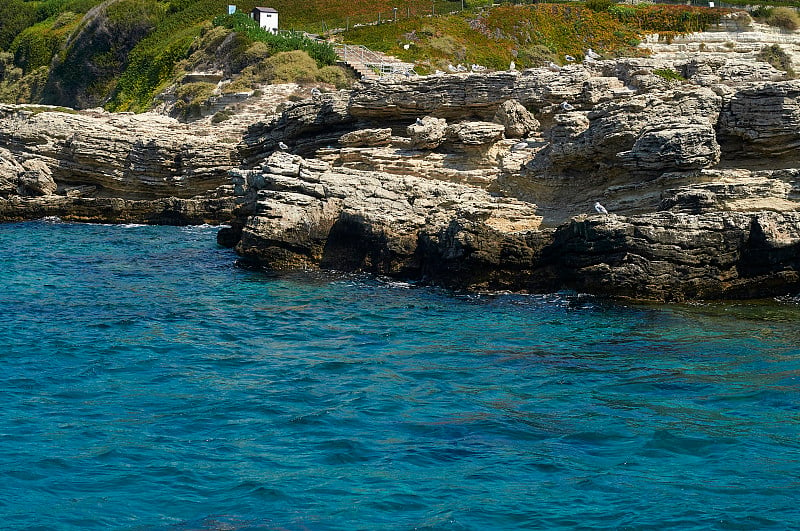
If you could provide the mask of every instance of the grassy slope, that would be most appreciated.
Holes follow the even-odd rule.
[[[281,27],[317,33],[324,29],[347,26],[352,28],[337,38],[391,53],[405,60],[424,64],[420,70],[442,68],[448,63],[476,63],[495,68],[505,68],[513,58],[520,67],[532,66],[551,59],[561,62],[565,53],[580,56],[588,45],[611,56],[635,53],[633,48],[638,34],[655,29],[678,31],[669,25],[684,17],[685,6],[653,6],[644,11],[593,12],[576,3],[563,4],[505,5],[483,11],[474,8],[488,4],[487,0],[466,0],[467,11],[460,12],[461,1],[397,0],[234,0],[240,11],[249,12],[255,5],[268,5],[279,10]],[[229,0],[157,0],[164,13],[152,31],[133,46],[117,82],[115,93],[106,106],[114,110],[145,110],[151,103],[153,94],[174,79],[176,64],[187,55],[191,45],[213,18],[226,12]],[[27,56],[20,55],[19,65],[31,70],[33,65],[46,64],[56,36],[64,43],[66,33],[77,25],[73,19],[56,29],[53,22],[61,12],[84,13],[102,0],[1,0],[6,6],[15,5],[20,15],[0,21],[0,37],[10,24],[34,26],[25,31],[19,30],[15,42],[5,42],[5,49],[28,50]],[[397,22],[353,28],[354,24],[393,20],[393,8],[397,8]],[[429,17],[432,7],[437,13],[456,12],[449,15]],[[149,0],[122,0],[131,3]]]

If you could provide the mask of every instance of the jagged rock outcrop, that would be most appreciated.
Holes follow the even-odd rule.
[[[448,126],[445,134],[450,141],[467,146],[478,146],[495,143],[504,137],[505,126],[491,122],[469,122],[465,121],[454,124]]]
[[[632,171],[660,172],[709,167],[719,162],[720,152],[713,128],[722,105],[722,98],[706,87],[680,88],[634,96],[623,100],[600,103],[587,114],[573,111],[557,115],[549,146],[537,154],[528,167],[532,172],[551,173],[564,173],[592,171],[604,174]]]
[[[343,135],[339,138],[339,143],[344,146],[355,147],[372,147],[389,145],[392,140],[392,132],[391,128],[381,128],[379,129],[364,129],[350,132]]]
[[[52,108],[0,105],[0,196],[8,199],[46,196],[53,204],[54,215],[69,217],[69,204],[82,211],[94,199],[117,199],[121,201],[156,201],[173,197],[202,202],[212,192],[228,183],[227,171],[237,163],[234,142],[225,142],[207,131],[195,131],[171,118],[155,115],[112,114],[93,112],[65,112]],[[4,203],[2,219],[19,219],[44,209],[42,200],[32,203],[30,208],[16,200]],[[213,220],[212,212],[222,216],[214,221],[221,222],[230,218],[230,200],[228,209],[211,208],[208,215],[193,213],[180,219],[191,220]],[[101,215],[76,214],[78,218],[104,220]],[[145,203],[136,203],[133,209],[143,211]],[[86,198],[84,203],[68,200],[78,197]],[[98,213],[107,210],[105,206],[97,206]],[[113,213],[110,220],[124,218]],[[153,208],[160,212],[163,208],[155,203]],[[142,218],[137,212],[131,217]]]
[[[753,213],[728,212],[700,215],[661,213],[631,217],[610,215],[576,219],[556,231],[553,242],[543,253],[542,261],[559,271],[559,283],[578,290],[624,297],[676,301],[692,299],[747,298],[772,296],[800,289],[800,213],[757,212]]]
[[[411,277],[426,276],[429,262],[425,255],[435,252],[455,258],[477,253],[472,259],[486,261],[486,269],[473,275],[502,276],[503,269],[518,267],[505,259],[506,253],[515,256],[523,251],[515,248],[522,241],[513,236],[538,228],[540,219],[535,213],[535,205],[510,199],[497,198],[472,187],[411,177],[399,177],[383,173],[334,168],[319,162],[276,151],[266,160],[261,170],[239,170],[232,172],[240,203],[237,209],[238,217],[232,228],[220,233],[221,243],[235,243],[237,252],[274,269],[319,267],[347,271],[361,271]],[[499,244],[496,237],[501,234],[509,240],[505,245]]]
[[[292,105],[282,112],[271,116],[266,120],[252,125],[239,146],[239,150],[244,167],[252,167],[275,150],[281,141],[296,150],[302,150],[307,143],[306,151],[312,151],[328,144],[333,144],[356,123],[356,119],[349,111],[349,105],[352,95],[348,90],[332,93],[325,93],[316,98]]]
[[[234,172],[239,200],[233,228],[220,233],[220,241],[234,246],[243,255],[273,268],[315,267],[369,272],[433,282],[457,289],[507,289],[529,291],[571,289],[638,299],[665,300],[768,296],[799,289],[800,176],[788,159],[797,142],[797,84],[767,65],[703,54],[677,58],[637,58],[518,72],[434,76],[399,82],[363,83],[332,123],[344,140],[302,158],[273,150],[262,169]],[[363,134],[379,125],[395,132],[386,145],[368,145]],[[739,165],[747,153],[781,155],[783,165],[773,168],[763,157],[751,166]],[[294,145],[300,153],[313,127],[306,118]],[[598,198],[613,212],[609,215],[585,215]]]
[[[753,84],[740,88],[726,101],[719,120],[719,132],[725,139],[727,145],[726,149],[741,155],[754,157],[771,156],[787,157],[797,162],[800,140],[800,80]]]
[[[495,198],[469,187],[371,172],[336,169],[320,162],[278,152],[266,161],[263,169],[233,172],[240,200],[237,224],[220,234],[221,243],[235,243],[238,252],[272,269],[317,268],[367,272],[433,281],[453,288],[534,290],[571,289],[638,299],[681,300],[697,298],[762,297],[800,288],[800,212],[719,212],[697,215],[667,211],[637,216],[598,215],[578,217],[558,229],[541,230],[534,205],[508,199]]]
[[[434,149],[440,146],[445,139],[447,132],[447,123],[445,119],[425,116],[407,127],[407,133],[410,139],[410,146],[417,149]]]
[[[494,116],[494,121],[504,126],[504,132],[506,137],[511,138],[522,138],[539,128],[540,124],[533,114],[528,111],[524,106],[514,99],[509,99],[500,104]]]

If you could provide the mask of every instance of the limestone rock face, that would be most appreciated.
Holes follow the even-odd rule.
[[[84,113],[44,112],[33,113],[17,106],[0,106],[0,141],[17,161],[25,161],[24,190],[33,195],[54,193],[53,182],[66,185],[91,185],[109,196],[143,199],[172,196],[189,197],[211,190],[227,182],[227,171],[234,163],[234,144],[225,145],[213,136],[201,136],[193,134],[174,120],[156,115],[107,115],[95,116]]]
[[[110,222],[123,221],[181,223],[229,221],[232,210],[233,198],[222,199],[228,179],[227,172],[236,162],[235,143],[225,142],[206,131],[196,131],[170,118],[152,114],[135,115],[94,112],[62,112],[52,109],[31,111],[24,106],[0,105],[0,197],[8,199],[0,209],[0,220],[27,219],[31,216],[52,215],[68,219]]]
[[[506,137],[511,138],[521,138],[536,130],[540,127],[540,123],[536,119],[524,106],[515,100],[510,99],[500,104],[494,116],[494,121],[504,126],[504,132]]]
[[[713,127],[722,105],[722,98],[709,89],[696,87],[634,96],[624,100],[601,103],[585,116],[575,111],[557,115],[550,137],[550,146],[538,153],[529,166],[531,172],[557,172],[596,171],[613,172],[642,170],[652,172],[663,172],[684,169],[709,167],[719,162],[720,152]]]
[[[392,139],[392,132],[391,128],[383,128],[379,129],[364,129],[350,132],[343,135],[339,138],[339,143],[345,146],[355,147],[378,146],[382,146],[390,144]]]
[[[798,140],[798,85],[770,66],[729,54],[688,54],[665,57],[632,58],[568,65],[556,71],[541,68],[517,72],[432,76],[400,81],[367,82],[326,112],[321,101],[300,104],[264,125],[260,148],[267,148],[265,163],[253,159],[254,170],[233,171],[238,203],[232,228],[220,233],[220,241],[235,247],[239,253],[274,268],[315,267],[368,272],[421,280],[461,289],[508,289],[526,291],[569,289],[640,299],[681,300],[697,298],[762,297],[798,289],[800,230],[800,169],[792,163]],[[294,154],[333,135],[343,140],[302,157]],[[595,216],[592,206],[599,199],[613,214]],[[290,153],[273,151],[279,137],[288,144]],[[366,138],[388,128],[377,143],[370,145]],[[292,112],[299,123],[282,125]],[[244,147],[245,159],[257,150]],[[741,167],[746,156],[758,158]]]
[[[644,128],[636,139],[630,151],[618,153],[623,165],[638,171],[667,171],[706,168],[714,165],[720,161],[720,147],[717,143],[715,133],[711,124],[678,124],[670,123]]]
[[[487,118],[491,118],[500,102],[511,99],[519,72],[498,72],[487,74],[450,75],[388,81],[362,81],[354,92],[350,101],[349,113],[358,118],[371,118],[412,119],[419,116],[432,115],[437,117],[459,119],[471,114]]]
[[[503,138],[505,128],[503,125],[491,122],[460,122],[447,127],[446,134],[447,138],[451,141],[469,146],[475,146],[493,143]]]
[[[6,197],[18,193],[18,176],[24,169],[11,152],[4,148],[0,147],[0,197]]]
[[[12,197],[6,199],[0,198],[0,221],[24,221],[49,217],[57,217],[63,221],[99,223],[126,223],[172,225],[216,224],[223,220],[231,219],[234,203],[232,195],[189,199],[171,197],[151,200],[138,200],[115,198],[80,197],[57,195],[30,198]]]
[[[410,139],[410,146],[419,149],[434,149],[440,146],[445,139],[447,131],[447,123],[445,119],[426,116],[407,127],[407,133]]]
[[[717,211],[735,211],[744,212],[773,211],[782,212],[799,210],[800,204],[795,199],[800,193],[800,169],[791,170],[774,170],[752,172],[747,170],[705,170],[698,175],[694,182],[682,187],[666,190],[662,195],[660,209],[694,214],[709,213]]]
[[[556,264],[563,284],[571,286],[575,289],[635,298],[677,301],[692,299],[743,298],[765,297],[800,288],[800,212],[719,213],[700,215],[660,213],[627,218],[613,215],[577,219],[556,231],[552,246],[544,252],[543,262]]]
[[[239,202],[236,221],[231,229],[220,234],[220,242],[235,243],[237,252],[274,269],[315,267],[417,277],[423,276],[431,262],[423,257],[431,253],[458,258],[478,253],[471,258],[485,264],[471,275],[474,282],[490,283],[489,278],[501,278],[504,268],[517,269],[521,263],[508,261],[505,256],[509,247],[525,241],[525,234],[538,228],[540,221],[533,205],[510,199],[500,199],[472,187],[438,181],[337,168],[284,153],[275,153],[267,159],[262,170],[232,171]]]
[[[356,120],[348,111],[351,94],[348,90],[321,94],[318,98],[297,103],[280,113],[270,116],[263,122],[257,122],[251,126],[239,146],[239,153],[245,167],[252,167],[277,149],[281,141],[294,149],[309,144],[312,150],[322,145],[336,142]]]
[[[800,80],[752,84],[738,90],[726,101],[719,120],[719,128],[720,134],[740,141],[729,148],[750,156],[786,156],[798,160],[797,153],[800,142]]]

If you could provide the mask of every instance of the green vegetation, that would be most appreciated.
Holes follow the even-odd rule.
[[[226,109],[215,113],[210,122],[214,124],[220,123],[227,120],[231,118],[232,112]]]
[[[766,20],[769,25],[781,28],[790,31],[794,31],[800,28],[800,17],[795,9],[788,7],[778,7],[771,10],[771,12]]]
[[[54,16],[44,21],[28,27],[19,34],[10,45],[9,50],[14,56],[14,64],[22,69],[25,74],[39,67],[49,65],[52,59],[58,52],[67,36],[76,26],[80,19],[80,15],[69,12]]]
[[[216,17],[213,22],[213,26],[221,26],[232,30],[252,42],[259,42],[265,44],[267,52],[271,54],[296,50],[302,50],[315,60],[318,66],[332,65],[338,59],[332,47],[328,44],[312,40],[301,33],[297,32],[286,34],[274,34],[263,29],[252,19],[244,13],[236,13],[232,15],[225,15]]]
[[[79,112],[74,109],[66,107],[54,106],[24,105],[22,109],[25,111],[30,112],[34,114],[39,114],[47,112],[56,112],[72,114],[76,114]]]
[[[193,83],[189,83],[178,86],[175,92],[176,100],[175,108],[184,118],[199,117],[201,114],[202,108],[213,94],[216,88],[215,84],[204,82],[197,82]]]
[[[674,70],[669,68],[665,68],[663,69],[654,69],[653,74],[671,82],[682,82],[687,80],[683,76]]]
[[[790,57],[777,43],[772,45],[763,47],[757,56],[758,61],[767,62],[777,69],[785,71],[789,77],[795,77],[795,73],[792,67],[792,62]]]
[[[110,110],[144,111],[152,105],[154,96],[190,70],[218,70],[235,79],[225,90],[250,90],[259,83],[291,80],[300,82],[321,81],[341,88],[351,82],[340,68],[332,66],[336,59],[331,46],[293,32],[276,35],[261,30],[246,14],[257,5],[265,5],[263,0],[238,0],[238,14],[225,15],[229,0],[0,0],[0,101],[39,102],[84,107],[103,105]],[[588,46],[608,57],[641,54],[636,47],[643,33],[657,32],[668,39],[677,34],[698,31],[718,21],[725,10],[676,5],[617,5],[611,0],[515,5],[510,2],[492,7],[490,0],[352,0],[271,0],[269,5],[279,10],[281,28],[320,33],[332,28],[349,28],[331,36],[347,43],[362,44],[417,64],[420,74],[446,68],[447,64],[476,63],[494,69],[506,69],[512,60],[520,68],[543,65],[551,61],[563,63],[566,53],[580,59]],[[787,30],[800,25],[796,10],[766,6],[758,14]],[[800,0],[758,2],[765,5],[797,6]],[[729,0],[751,4],[752,0]]]
[[[348,76],[342,68],[334,66],[326,66],[319,68],[314,60],[305,52],[300,50],[285,52],[280,52],[248,66],[242,70],[240,75],[232,82],[224,86],[223,91],[227,93],[246,92],[263,83],[310,83],[316,81],[332,84],[338,88],[344,88],[352,83],[353,79]]]

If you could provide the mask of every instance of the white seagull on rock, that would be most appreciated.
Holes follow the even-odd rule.
[[[553,62],[549,62],[547,68],[552,71],[557,72],[561,71],[561,66],[560,66]]]
[[[282,142],[278,142],[278,148],[282,151],[286,151],[289,149],[288,145],[281,141]]]
[[[565,111],[572,111],[575,109],[572,105],[565,101],[560,104],[560,108]]]
[[[597,212],[601,214],[607,215],[608,213],[607,209],[602,205],[598,202],[595,202],[594,207]]]
[[[600,59],[601,57],[600,55],[595,52],[592,48],[588,48],[585,53],[585,56],[591,59],[596,60]]]
[[[521,150],[526,149],[530,146],[527,142],[518,142],[511,147],[511,151],[517,151]]]
[[[575,57],[574,57],[570,55],[565,55],[565,60],[569,62],[573,62],[576,60]]]

